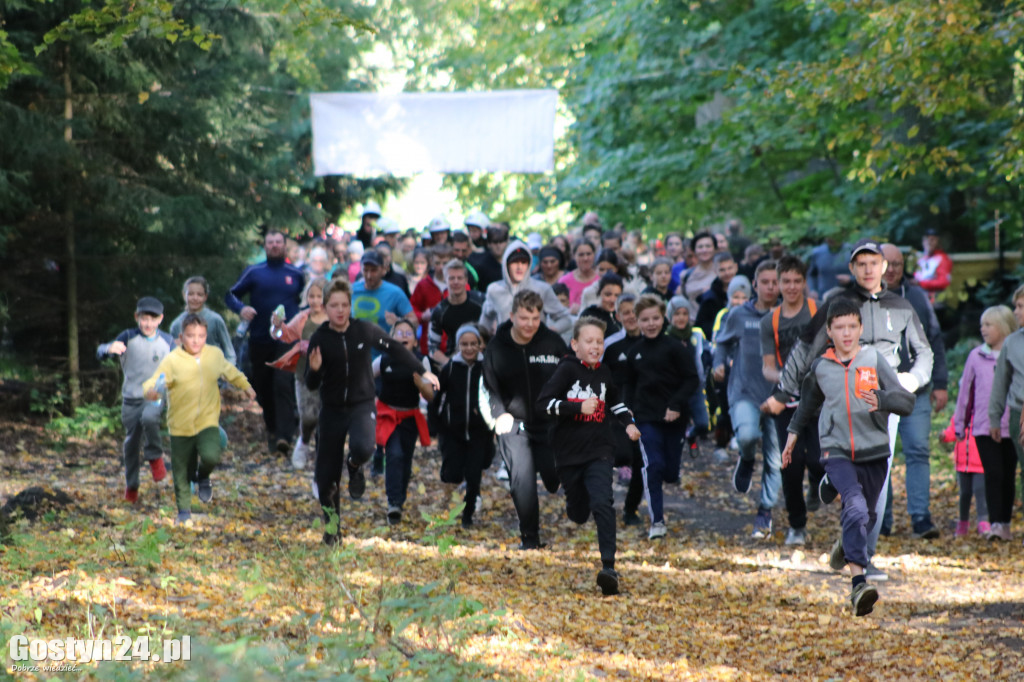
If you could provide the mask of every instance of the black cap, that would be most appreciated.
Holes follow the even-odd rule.
[[[360,260],[361,264],[366,264],[373,265],[377,267],[383,267],[383,261],[379,253],[374,249],[369,249],[364,252]]]
[[[163,305],[157,298],[148,296],[140,298],[137,304],[136,313],[147,313],[155,315],[163,315],[164,309]]]
[[[514,261],[523,261],[528,263],[532,263],[532,255],[524,246],[518,246],[507,256],[506,262],[510,263]]]
[[[924,235],[927,236],[939,236],[939,232],[937,228],[933,227],[929,227],[925,232]]]
[[[852,261],[859,253],[866,252],[878,255],[883,255],[881,248],[881,246],[877,240],[870,238],[863,238],[855,243],[851,251],[850,261]]]
[[[509,233],[504,227],[492,225],[488,227],[486,231],[487,239],[490,242],[498,242],[507,241],[509,238]]]

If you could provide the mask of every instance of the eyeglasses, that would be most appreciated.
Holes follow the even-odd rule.
[[[903,260],[895,261],[887,261],[889,268],[903,268],[905,264]]]
[[[393,333],[393,337],[397,339],[404,338],[415,338],[415,332],[408,330],[403,331],[397,331]]]

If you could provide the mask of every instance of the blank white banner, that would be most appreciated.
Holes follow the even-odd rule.
[[[514,90],[484,92],[375,94],[325,93],[311,95],[314,173],[318,176],[340,174],[364,176],[388,173],[403,176],[419,172],[545,172],[553,169],[554,143],[554,123],[557,94],[556,90]]]

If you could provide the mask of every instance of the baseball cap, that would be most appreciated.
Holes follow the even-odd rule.
[[[364,252],[360,260],[361,264],[366,264],[373,265],[377,267],[383,267],[383,262],[379,253],[374,249],[369,249]]]
[[[496,226],[491,226],[487,228],[487,240],[493,243],[507,241],[509,238],[508,231],[502,227]]]
[[[933,227],[929,227],[924,233],[925,236],[939,236],[939,232],[937,228]]]
[[[163,304],[156,298],[147,296],[140,298],[137,304],[136,313],[147,313],[155,315],[162,315],[164,311]]]
[[[877,240],[870,238],[863,238],[855,243],[851,251],[850,261],[852,261],[859,253],[866,252],[878,255],[883,255],[880,245]]]
[[[517,261],[532,263],[532,256],[528,250],[521,244],[513,250],[513,252],[508,255],[507,262],[510,263]]]

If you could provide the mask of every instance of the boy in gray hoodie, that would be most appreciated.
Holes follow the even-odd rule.
[[[789,425],[786,445],[782,453],[783,469],[790,464],[798,435],[820,409],[818,421],[822,462],[832,484],[842,496],[842,545],[852,576],[851,606],[856,617],[869,614],[878,598],[877,589],[866,582],[865,569],[869,562],[866,535],[875,522],[877,502],[888,473],[889,442],[887,412],[905,416],[913,412],[915,396],[902,387],[896,373],[874,347],[860,347],[859,339],[863,331],[860,307],[854,302],[841,298],[829,303],[826,321],[827,334],[834,345],[814,361],[802,385],[800,403]]]

